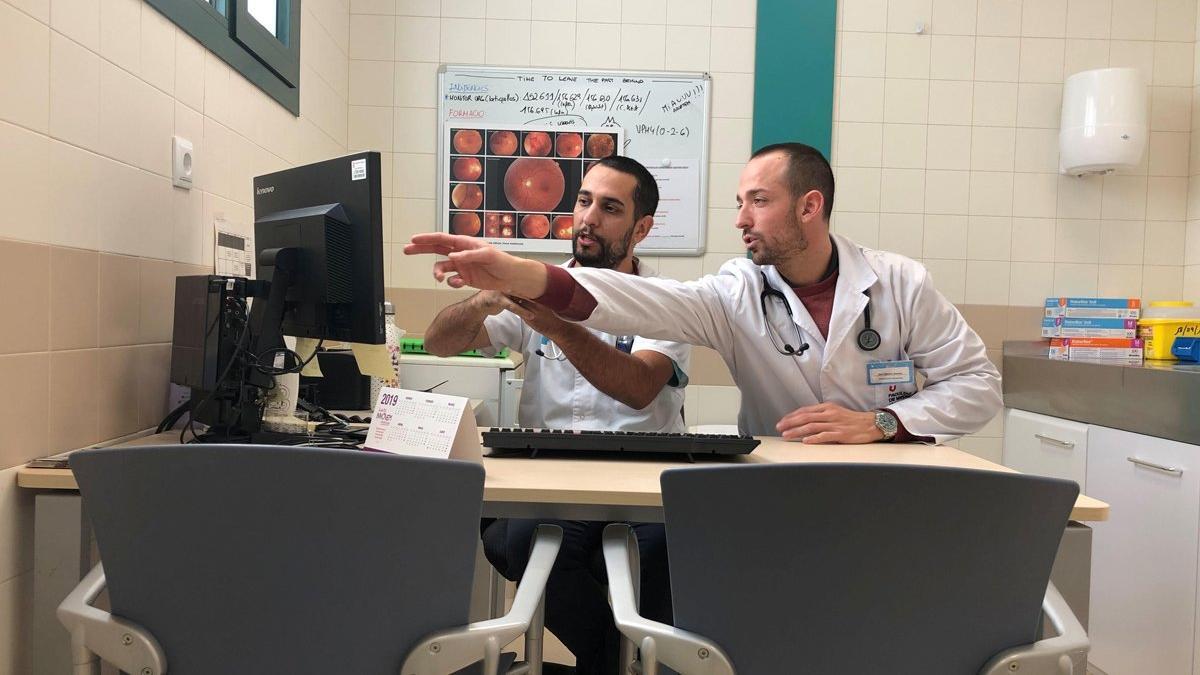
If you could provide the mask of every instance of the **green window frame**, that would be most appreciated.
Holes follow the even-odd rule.
[[[274,0],[276,26],[264,27],[251,13],[250,0],[145,0],[152,6],[294,115],[299,116],[300,54],[300,30],[301,0]]]

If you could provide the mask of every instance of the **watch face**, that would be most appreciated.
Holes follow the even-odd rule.
[[[898,424],[896,418],[887,412],[880,411],[876,413],[875,422],[876,426],[884,433],[885,438],[889,438],[895,434],[898,430]]]

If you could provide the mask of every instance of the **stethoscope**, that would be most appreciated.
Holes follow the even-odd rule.
[[[785,295],[770,284],[764,272],[760,272],[764,287],[760,295],[760,305],[767,328],[768,335],[776,351],[785,356],[800,356],[811,347],[803,338],[799,326],[794,320],[793,314]],[[766,307],[768,298],[778,299],[785,309],[789,322],[795,330],[799,346],[794,348],[786,341],[768,316]],[[857,335],[856,341],[860,350],[868,352],[873,351],[881,345],[881,335],[871,327],[871,299],[869,289],[864,289],[863,293],[867,299],[867,304],[864,309],[864,326]]]

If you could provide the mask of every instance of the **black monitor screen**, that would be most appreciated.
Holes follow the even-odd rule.
[[[363,152],[254,178],[255,243],[259,264],[256,278],[271,281],[274,267],[263,264],[263,252],[283,248],[298,249],[298,263],[294,282],[288,288],[282,326],[282,334],[381,345],[385,340],[383,307],[384,297],[380,153]]]

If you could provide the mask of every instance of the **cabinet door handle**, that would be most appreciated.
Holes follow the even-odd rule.
[[[1044,435],[1035,433],[1034,437],[1049,444],[1066,449],[1073,449],[1076,444],[1072,441],[1065,441]]]
[[[1128,461],[1136,465],[1156,470],[1176,476],[1181,476],[1183,470],[1179,468],[1161,465],[1134,457],[1127,457],[1127,461]]]

